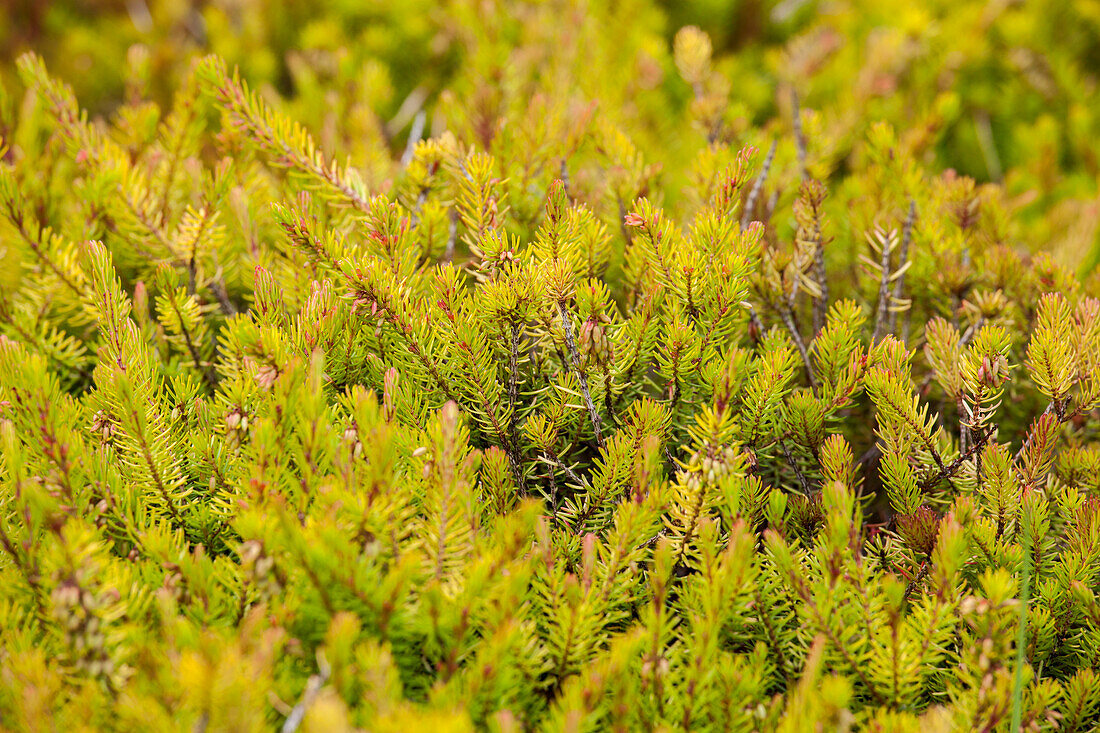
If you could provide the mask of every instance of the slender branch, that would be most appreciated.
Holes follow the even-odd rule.
[[[204,363],[190,331],[187,326],[174,293],[169,291],[167,298],[178,321],[180,330],[186,347],[193,362],[195,368],[199,370],[208,386],[214,391],[217,387],[217,381],[212,364],[208,362]]]
[[[591,397],[586,376],[581,368],[579,355],[575,343],[571,318],[566,308],[564,301],[559,301],[558,306],[564,331],[570,359],[574,372],[577,377],[590,417],[598,447],[603,447],[603,441],[600,416]]]
[[[973,458],[977,453],[981,451],[992,434],[992,429],[982,432],[967,449],[967,450],[949,464],[942,465],[938,472],[920,484],[922,493],[927,491],[945,478],[950,479],[955,475],[965,462]]]
[[[560,173],[559,177],[562,183],[563,190],[568,200],[572,200],[572,196],[570,192],[570,178],[566,158],[562,157],[560,164]]]
[[[960,449],[965,452],[970,442],[970,432],[968,424],[968,417],[970,417],[965,398],[961,390],[956,399],[956,407],[959,419]]]
[[[579,486],[588,486],[588,483],[572,469],[568,466],[555,454],[547,449],[542,452],[544,462],[560,470],[570,481]]]
[[[278,166],[285,169],[296,169],[311,176],[345,198],[349,204],[363,214],[371,214],[371,202],[358,180],[348,175],[348,171],[327,160],[306,135],[305,142],[294,138],[302,129],[293,127],[271,112],[268,106],[246,88],[238,76],[230,74],[222,61],[214,65],[213,92],[235,127],[248,132],[254,145],[262,150]]]
[[[792,339],[798,351],[803,362],[809,385],[815,393],[817,390],[817,385],[808,351],[795,322],[793,312],[789,306],[781,305],[778,309],[780,316]]]
[[[888,313],[890,298],[890,258],[892,251],[890,244],[891,237],[887,237],[882,243],[882,249],[880,263],[880,281],[875,319],[872,339],[872,343],[876,344],[881,340]]]
[[[1076,410],[1072,413],[1066,414],[1066,408],[1070,398],[1064,398],[1060,400],[1052,400],[1039,417],[1052,413],[1056,415],[1061,425],[1067,422],[1078,414],[1080,410]],[[1013,462],[1017,462],[1029,448],[1034,439],[1034,429],[1028,432],[1027,437],[1014,457]]]
[[[779,190],[777,189],[772,191],[768,199],[767,206],[765,207],[766,219],[761,219],[762,223],[766,223],[770,221],[772,213],[774,212],[778,204]]]
[[[435,358],[421,344],[414,336],[414,330],[411,323],[398,312],[390,298],[382,297],[377,292],[361,291],[357,295],[366,302],[372,303],[381,311],[383,316],[390,325],[403,340],[408,348],[431,375],[448,400],[453,401],[457,404],[462,404],[453,391],[449,380],[444,377]]]
[[[908,600],[912,593],[928,574],[932,564],[926,560],[926,561],[922,563],[918,573],[914,578],[910,580],[905,589],[903,599]]]
[[[802,471],[798,466],[784,439],[780,438],[778,442],[785,456],[787,461],[794,471],[801,485],[804,494],[808,497],[813,493],[811,485]]]
[[[237,314],[238,310],[231,300],[228,294],[220,268],[218,272],[208,284],[209,289],[219,304],[223,313],[227,316],[233,316]]]
[[[422,110],[416,113],[404,151],[401,158],[401,168],[407,167],[412,160],[414,155],[416,146],[422,137],[426,120],[426,113]]]
[[[420,221],[420,214],[423,206],[426,202],[430,189],[430,185],[423,185],[420,188],[415,202],[410,212],[410,223],[415,227],[419,225]]]
[[[459,218],[459,214],[456,210],[452,209],[449,216],[449,225],[448,236],[442,262],[450,262],[453,260],[457,236],[457,226]]]
[[[802,181],[808,179],[807,156],[807,146],[802,127],[800,106],[797,91],[792,87],[791,91],[792,113],[792,118],[796,145]]]
[[[759,316],[754,307],[749,304],[749,319],[751,324],[755,329],[757,333],[757,340],[763,337],[765,331],[764,326]]]
[[[553,470],[547,471],[547,478],[550,479],[550,509],[554,519],[554,523],[558,521],[558,478],[553,474]]]
[[[980,491],[983,483],[982,453],[982,449],[978,449],[974,456],[976,485]],[[980,406],[979,408],[979,418],[980,416]]]
[[[651,546],[658,541],[661,537],[665,536],[665,532],[666,531],[662,530],[645,541],[641,543],[634,548],[636,550]]]
[[[509,359],[509,377],[508,390],[510,421],[509,427],[513,440],[515,440],[516,424],[516,406],[518,399],[519,360],[520,330],[521,326],[517,320],[511,324],[511,333]]]
[[[963,349],[970,344],[973,339],[985,324],[985,316],[979,316],[977,320],[964,332],[959,341],[959,348]]]
[[[387,138],[392,138],[412,120],[415,127],[415,117],[423,112],[423,106],[429,95],[428,90],[422,86],[418,86],[411,91],[402,102],[394,116],[384,124],[383,131]]]
[[[819,296],[813,300],[813,325],[815,335],[823,329],[826,323],[830,297],[825,258],[825,242],[817,212],[815,212],[816,224],[816,238],[814,254],[814,275],[819,291]]]
[[[199,246],[203,237],[217,213],[211,211],[210,207],[204,204],[202,212],[202,218],[198,229],[193,236],[187,265],[188,269],[188,294],[191,295],[195,294],[197,271],[197,261]]]
[[[941,471],[945,471],[945,465],[941,456],[935,445],[934,434],[927,432],[923,422],[918,415],[910,415],[907,411],[911,408],[907,400],[902,402],[892,399],[892,393],[888,390],[883,392],[882,399],[887,404],[900,416],[902,420],[917,437],[932,457]]]
[[[323,654],[318,653],[319,674],[310,676],[300,700],[291,710],[281,729],[281,733],[295,733],[301,725],[309,708],[315,700],[319,692],[328,680],[331,670],[330,666],[325,659]]]
[[[746,199],[744,208],[740,224],[742,230],[746,229],[751,221],[756,207],[757,201],[770,172],[770,169],[773,163],[777,146],[777,141],[773,140],[771,146],[762,166],[761,170]]]
[[[910,199],[908,212],[903,229],[900,246],[898,264],[899,268],[903,268],[906,264],[916,217],[916,202]],[[893,292],[893,299],[895,303],[902,299],[904,289],[905,269],[901,273],[895,281]],[[896,335],[897,310],[890,310],[889,317],[888,333]]]
[[[850,649],[845,643],[846,639],[839,636],[837,632],[830,623],[835,617],[822,612],[821,608],[816,604],[810,590],[802,579],[796,579],[795,587],[796,591],[805,603],[813,617],[814,624],[841,656],[850,669],[854,672],[875,702],[880,705],[885,705],[886,701],[867,675],[865,666],[852,656]]]
[[[41,237],[44,228],[39,227],[38,236],[32,237],[24,223],[23,213],[9,205],[7,217],[13,224],[23,240],[29,245],[39,260],[55,274],[61,282],[81,299],[85,292],[72,281],[43,251]]]
[[[518,483],[517,487],[521,493],[526,493],[526,483],[521,469],[518,464],[518,456],[513,456],[512,453],[518,451],[517,416],[519,365],[519,352],[522,323],[515,320],[512,324],[511,333],[508,389],[509,409],[509,428],[511,447],[509,458],[514,463],[513,470]]]
[[[1020,534],[1023,563],[1021,569],[1021,577],[1017,631],[1015,643],[1016,648],[1011,717],[1012,730],[1022,730],[1023,670],[1026,659],[1027,637],[1028,624],[1027,619],[1029,607],[1032,570],[1031,565],[1031,531],[1024,525],[1028,524],[1028,512],[1021,512],[1021,529]],[[1040,569],[1036,565],[1035,572]]]
[[[155,463],[147,437],[143,431],[135,436],[141,449],[141,455],[149,471],[154,484],[177,526],[181,528],[185,526],[183,517],[161,475],[160,471]],[[136,426],[141,424],[137,411],[137,407],[132,402],[127,406]]]
[[[629,250],[633,245],[633,237],[630,228],[626,223],[626,218],[627,212],[626,207],[621,195],[617,195],[617,201],[619,212],[619,218],[620,230],[625,242],[626,249]]]
[[[129,191],[120,184],[118,190],[119,196],[129,213],[164,250],[176,262],[180,262],[180,256],[156,220],[150,218],[137,202],[133,199]],[[126,237],[129,242],[131,237]]]
[[[503,420],[498,417],[497,406],[489,398],[489,393],[480,380],[475,377],[470,380],[475,389],[482,413],[488,418],[492,425],[493,431],[506,454],[513,474],[517,489],[523,490],[524,484],[518,451],[515,444],[513,431],[512,416],[508,416],[509,421],[507,425],[503,424]],[[465,372],[472,375],[477,373],[475,369],[476,358],[467,343],[463,342],[459,344],[459,351],[464,361],[463,367]]]
[[[91,378],[91,372],[84,367],[80,366],[78,362],[71,364],[61,359],[54,350],[46,348],[45,344],[34,335],[21,326],[4,302],[0,299],[0,321],[8,324],[13,330],[28,346],[32,346],[45,356],[64,370],[74,370],[77,377],[81,380],[85,381]]]

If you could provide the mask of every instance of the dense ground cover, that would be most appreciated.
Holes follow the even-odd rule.
[[[1092,729],[1100,712],[1100,447],[1096,440],[1100,387],[1096,75],[1100,60],[1100,16],[1090,3],[707,3],[628,3],[60,3],[17,10],[0,34],[0,547],[0,725],[12,730],[804,730]]]

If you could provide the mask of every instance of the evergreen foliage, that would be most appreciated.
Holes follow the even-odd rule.
[[[166,104],[154,103],[136,50],[126,98],[107,119],[91,115],[37,54],[23,54],[0,109],[0,653],[0,725],[9,730],[879,730],[1092,730],[1100,719],[1100,285],[1044,250],[1051,225],[1011,191],[1036,182],[1024,149],[1002,186],[940,169],[954,137],[936,126],[894,129],[889,96],[814,111],[789,94],[786,113],[759,127],[732,103],[731,80],[703,30],[683,28],[671,43],[672,94],[687,98],[685,136],[667,146],[669,174],[644,153],[658,138],[639,55],[652,40],[645,17],[614,40],[582,22],[577,56],[546,63],[521,56],[551,49],[569,27],[540,5],[502,68],[490,28],[463,41],[470,54],[437,109],[447,129],[398,141],[369,115],[374,68],[330,87],[341,118],[336,132],[295,116],[331,79],[304,83],[296,104],[281,99],[215,54],[188,64]],[[606,97],[571,81],[589,63],[608,72]],[[1097,162],[1084,151],[1057,173],[1068,188]],[[472,4],[449,8],[456,35],[472,27]],[[1088,226],[1068,239],[1079,257],[1092,247]]]

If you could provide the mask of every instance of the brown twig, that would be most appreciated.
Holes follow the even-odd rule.
[[[457,235],[457,226],[459,219],[459,215],[457,211],[452,209],[449,216],[449,227],[448,236],[442,262],[451,262],[454,256]]]
[[[916,215],[915,201],[910,200],[907,217],[904,226],[900,246],[898,263],[899,269],[904,268],[907,261]],[[905,272],[903,269],[894,284],[893,299],[895,303],[902,299],[905,277]],[[897,310],[890,310],[888,332],[896,336]]]
[[[903,597],[907,601],[912,593],[923,579],[926,577],[932,565],[927,560],[922,563],[918,573],[914,578],[910,580],[905,589]]]
[[[564,473],[569,480],[578,486],[584,487],[588,485],[586,481],[572,469],[559,459],[557,455],[545,449],[542,453],[543,461]]]
[[[889,245],[889,238],[882,242],[882,249],[880,263],[880,281],[872,339],[872,343],[876,344],[881,340],[888,313],[890,298],[890,256],[893,250]]]
[[[511,333],[508,392],[509,404],[509,430],[512,450],[516,451],[519,444],[517,433],[517,413],[519,369],[519,351],[522,322],[516,321],[512,323]],[[521,493],[526,493],[526,484],[523,474],[518,465],[512,466],[519,484],[517,487]],[[514,461],[518,457],[509,457]]]
[[[805,138],[803,132],[801,120],[801,113],[798,94],[792,86],[791,92],[792,112],[792,117],[795,139],[800,170],[802,180],[808,179],[807,156],[807,147]]]
[[[780,438],[778,442],[785,456],[787,461],[794,471],[800,483],[805,496],[810,497],[813,492],[811,485],[804,474],[798,466],[784,439]]]
[[[777,146],[777,141],[773,140],[771,146],[762,166],[760,173],[754,183],[745,201],[745,207],[743,211],[740,224],[742,230],[746,229],[751,221],[756,207],[757,201],[770,172],[770,169],[773,163]]]
[[[777,309],[781,318],[791,337],[799,353],[804,366],[808,382],[812,390],[816,393],[817,389],[817,383],[814,375],[813,368],[806,345],[799,332],[792,309],[787,304],[781,304]]]
[[[218,302],[223,313],[227,316],[232,316],[237,314],[238,310],[229,297],[220,269],[214,277],[209,283],[208,287]]]
[[[603,448],[602,425],[601,418],[591,397],[585,373],[581,368],[579,354],[576,347],[570,315],[563,301],[559,301],[558,306],[570,359],[573,370],[578,380],[580,387],[591,421],[598,446]]]
[[[938,472],[921,483],[920,488],[922,493],[926,492],[942,480],[951,478],[955,475],[965,462],[969,460],[982,450],[992,434],[992,429],[982,432],[967,449],[967,450],[949,464],[942,465]]]
[[[823,329],[826,323],[829,304],[829,288],[827,280],[825,257],[825,240],[820,228],[820,221],[817,226],[816,239],[814,254],[814,274],[819,291],[818,297],[814,299],[813,308],[813,325],[815,335]]]
[[[325,659],[322,653],[318,653],[319,674],[311,676],[307,682],[306,687],[299,702],[294,706],[288,715],[281,729],[282,733],[295,733],[302,723],[309,708],[313,703],[321,689],[328,680],[331,670],[330,666]]]

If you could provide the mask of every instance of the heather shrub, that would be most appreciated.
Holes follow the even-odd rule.
[[[297,15],[246,14],[267,54],[239,67],[174,36],[141,47],[105,13],[107,63],[88,111],[39,54],[20,55],[0,93],[0,715],[9,730],[1064,730],[1093,730],[1100,715],[1100,289],[1090,266],[1096,243],[1094,112],[1088,108],[1095,43],[1078,27],[1063,39],[1050,20],[1027,32],[1050,47],[1051,98],[1073,113],[1056,121],[999,50],[1055,2],[991,10],[965,1],[953,12],[876,21],[854,3],[829,16],[776,20],[783,40],[723,37],[688,25],[665,39],[661,10],[649,4],[515,5],[498,15],[465,3],[408,11],[328,6],[300,28]],[[984,23],[993,32],[944,61],[940,45]],[[829,29],[878,50],[875,55],[833,48]],[[230,42],[215,32],[220,3],[204,10],[212,46]],[[1060,11],[1096,23],[1083,4]],[[287,72],[294,92],[276,93]]]

